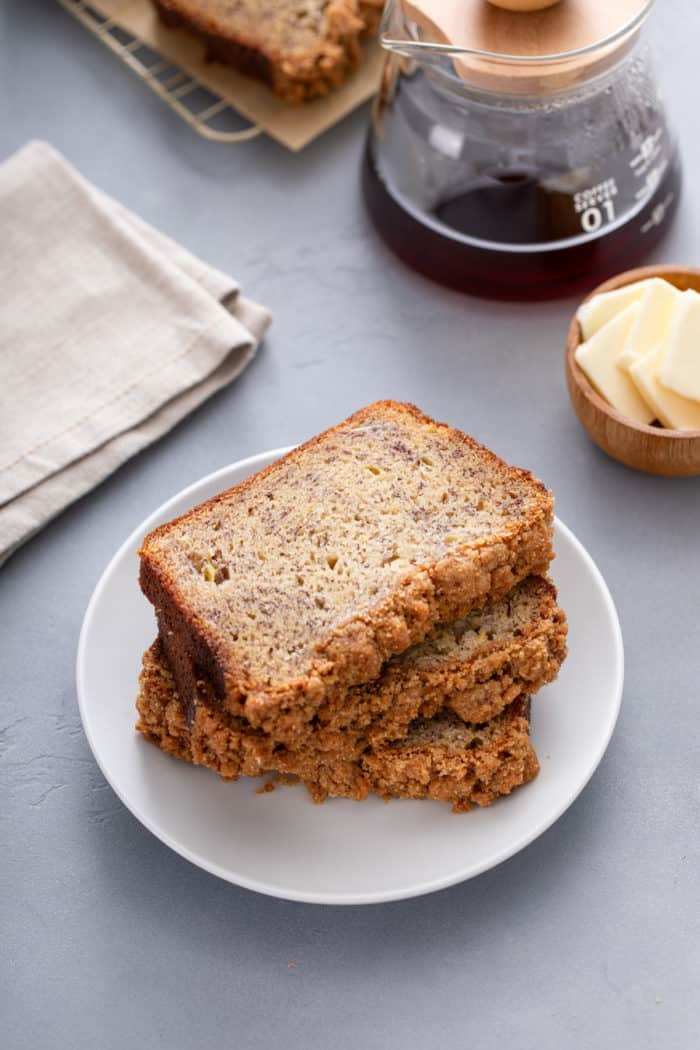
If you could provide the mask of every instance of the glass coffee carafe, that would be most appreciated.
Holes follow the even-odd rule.
[[[563,0],[544,11],[529,13],[500,10],[483,0],[388,0],[380,37],[388,53],[381,88],[375,103],[363,170],[364,193],[372,220],[389,246],[407,263],[436,280],[466,292],[509,299],[545,298],[585,290],[609,275],[637,264],[664,233],[679,200],[680,170],[676,148],[658,92],[645,31],[653,0]]]

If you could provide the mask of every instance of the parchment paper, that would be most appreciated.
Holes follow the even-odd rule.
[[[237,112],[261,128],[272,137],[293,151],[300,149],[374,95],[378,86],[384,53],[376,40],[367,41],[364,46],[365,55],[361,67],[339,88],[327,96],[299,106],[292,106],[277,98],[268,87],[219,63],[205,61],[204,45],[185,31],[168,29],[162,25],[148,0],[90,0],[90,6],[194,77],[205,86],[228,101]]]

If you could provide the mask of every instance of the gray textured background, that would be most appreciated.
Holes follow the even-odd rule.
[[[565,328],[574,303],[499,308],[440,290],[404,269],[386,253],[369,228],[358,195],[358,161],[367,119],[365,108],[296,157],[264,139],[235,149],[201,141],[56,5],[36,0],[0,4],[0,157],[34,137],[48,138],[93,181],[211,262],[230,272],[275,312],[274,328],[256,362],[239,381],[56,521],[0,570],[0,630],[2,783],[0,809],[0,1044],[5,1049],[121,1050],[225,1045],[247,1050],[279,1047],[348,1050],[445,1046],[688,1050],[698,1044],[697,982],[700,959],[698,919],[698,637],[700,480],[664,481],[630,473],[594,450],[569,410],[562,369]],[[74,660],[81,619],[95,582],[116,547],[149,510],[191,480],[243,456],[302,439],[376,397],[406,398],[475,434],[504,456],[536,470],[556,491],[558,511],[597,559],[618,604],[627,650],[627,685],[619,727],[600,769],[580,799],[550,831],[513,860],[469,883],[429,897],[384,906],[338,909],[283,903],[238,889],[199,871],[158,842],[125,810],[101,778],[80,728],[74,685]],[[681,136],[688,180],[680,219],[657,258],[700,264],[694,184],[699,170],[697,51],[700,15],[693,0],[661,3],[654,30],[663,82]]]

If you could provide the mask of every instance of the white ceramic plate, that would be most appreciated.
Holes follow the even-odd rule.
[[[163,842],[195,864],[233,883],[281,898],[329,904],[357,904],[401,899],[440,889],[486,871],[519,851],[553,824],[581,792],[603,756],[618,715],[623,683],[623,647],[617,615],[606,584],[587,552],[563,523],[556,524],[554,576],[570,626],[570,654],[556,683],[541,692],[533,702],[532,737],[543,768],[536,781],[488,808],[454,816],[446,804],[429,801],[331,800],[321,807],[312,804],[302,786],[280,788],[268,794],[255,794],[263,781],[248,778],[228,785],[207,769],[188,766],[159,752],[134,732],[134,702],[141,655],[156,635],[153,611],[138,589],[136,550],[146,532],[259,470],[287,450],[276,450],[236,463],[205,478],[176,495],[143,522],[116,553],[96,587],[85,616],[78,649],[77,682],[81,716],[91,749],[106,779],[130,811]]]

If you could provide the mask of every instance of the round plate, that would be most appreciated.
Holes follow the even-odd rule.
[[[542,691],[533,702],[532,737],[543,768],[535,781],[485,809],[454,816],[446,804],[430,801],[331,800],[321,807],[312,804],[303,786],[286,787],[258,795],[262,780],[246,778],[227,784],[206,768],[189,766],[160,752],[134,732],[136,692],[141,656],[156,634],[154,612],[138,588],[136,552],[145,533],[266,466],[286,451],[282,449],[258,455],[223,469],[188,487],[149,516],[117,551],[97,585],[86,612],[78,648],[77,683],[81,717],[91,749],[107,781],[130,811],[165,844],[205,870],[239,885],[281,898],[329,904],[358,904],[401,899],[437,890],[484,872],[516,853],[552,825],[580,793],[602,758],[617,719],[623,685],[623,648],[618,618],[606,584],[587,552],[563,524],[556,522],[554,577],[570,624],[569,655],[557,682]]]

